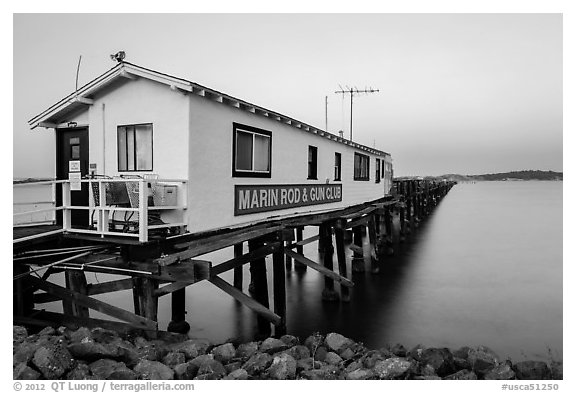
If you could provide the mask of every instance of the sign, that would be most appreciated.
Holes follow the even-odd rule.
[[[69,172],[80,172],[80,161],[78,160],[73,160],[69,161]]]
[[[78,172],[74,173],[69,173],[70,189],[72,191],[77,191],[81,190],[81,174]]]
[[[234,214],[235,216],[306,206],[339,202],[342,201],[342,184],[316,184],[312,185],[308,184],[292,185],[263,185],[236,185],[234,195]]]

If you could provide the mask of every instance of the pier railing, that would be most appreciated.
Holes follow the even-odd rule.
[[[55,180],[14,184],[14,201],[13,226],[52,224],[61,224],[63,232],[101,236],[116,236],[134,238],[141,242],[147,242],[151,235],[165,236],[170,233],[182,233],[187,225],[187,180],[146,178],[105,178],[72,180]],[[50,198],[44,200],[21,202],[17,195],[26,193],[24,189],[32,189],[44,186],[43,194],[49,194]],[[78,204],[77,200],[87,198],[77,198],[75,193],[88,194],[87,203]],[[41,194],[31,190],[32,195]]]

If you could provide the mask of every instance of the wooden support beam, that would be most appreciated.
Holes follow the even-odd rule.
[[[306,257],[291,250],[285,249],[284,252],[295,260],[301,263],[306,265],[322,274],[330,277],[334,280],[341,283],[343,285],[351,287],[354,285],[353,282],[326,268],[307,258]]]
[[[332,240],[331,227],[329,223],[322,223],[319,228],[319,256],[322,264],[325,269],[333,273],[333,253],[334,249],[332,245]],[[324,280],[324,288],[322,292],[322,300],[327,301],[336,301],[340,299],[334,288],[334,279],[329,275],[325,275]]]
[[[140,328],[150,330],[157,330],[157,323],[153,321],[141,317],[127,311],[98,300],[94,299],[82,294],[77,293],[52,283],[45,281],[31,275],[29,278],[34,285],[50,294],[52,294],[61,298],[70,298],[76,304],[87,307],[121,320],[126,321]]]
[[[258,249],[250,252],[217,265],[213,266],[211,269],[210,275],[213,276],[217,275],[234,268],[245,264],[256,259],[262,258],[277,251],[282,247],[282,243],[278,242],[276,242],[269,244],[265,245]]]
[[[83,271],[66,271],[65,273],[68,286],[71,291],[84,295],[88,294],[86,277]],[[80,305],[76,303],[72,305],[72,311],[73,315],[83,318],[89,318],[89,311],[87,307]]]
[[[286,274],[284,256],[285,258],[283,243],[282,232],[278,232],[280,243],[280,247],[273,255],[273,280],[274,302],[274,311],[281,319],[275,328],[275,336],[280,337],[286,333],[286,287],[285,278]]]
[[[154,291],[154,296],[159,297],[174,293],[174,292],[182,289],[192,284],[189,282],[174,282],[169,284],[168,284],[158,288]]]
[[[297,227],[296,230],[296,252],[299,254],[304,255],[303,246],[302,241],[303,243],[303,233],[304,227]],[[307,266],[295,260],[295,262],[294,266],[296,271],[303,272],[307,270]]]
[[[354,228],[360,226],[365,226],[369,222],[371,215],[367,214],[369,215],[367,215],[350,220],[346,225],[346,228]]]
[[[352,262],[352,273],[359,272],[365,272],[363,252],[362,253],[354,252]],[[357,250],[358,248],[363,249],[362,228],[361,226],[354,226],[353,229],[353,237],[354,247],[355,245]]]
[[[133,283],[131,278],[126,278],[128,279],[124,279],[94,284],[87,284],[87,295],[91,296],[94,295],[132,289]]]
[[[347,277],[347,270],[345,250],[344,239],[344,229],[342,229],[342,225],[334,227],[337,259],[338,259],[339,274],[344,277]],[[348,286],[341,286],[340,289],[341,299],[346,302],[350,301],[350,294]]]
[[[292,243],[290,246],[291,249],[303,246],[319,240],[320,236],[318,235],[314,235],[309,238],[297,241],[296,243]]]
[[[279,324],[281,321],[281,317],[268,309],[268,308],[259,303],[255,300],[237,289],[219,277],[215,276],[210,279],[209,281],[216,286],[261,316],[268,321],[274,324]]]
[[[234,287],[242,291],[243,287],[243,264],[240,265],[235,267],[234,268]],[[243,254],[243,242],[241,242],[234,245],[234,258],[236,259],[240,258]]]
[[[250,263],[251,282],[253,290],[253,296],[256,301],[264,306],[264,307],[269,308],[269,299],[267,279],[266,261],[263,256],[258,258],[254,258]],[[259,335],[266,336],[270,336],[271,332],[271,328],[268,320],[259,315],[257,319]],[[263,238],[257,238],[255,239],[249,240],[249,249],[251,253],[263,247]]]

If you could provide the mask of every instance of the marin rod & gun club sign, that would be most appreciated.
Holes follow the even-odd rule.
[[[291,208],[298,207],[338,202],[342,201],[342,184],[317,184],[311,185],[307,184],[289,185],[263,185],[235,185],[235,190],[234,215],[236,216]]]

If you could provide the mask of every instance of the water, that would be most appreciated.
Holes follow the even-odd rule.
[[[336,331],[375,349],[396,342],[408,347],[421,343],[427,346],[444,346],[452,348],[463,346],[487,345],[504,358],[509,357],[513,360],[562,358],[562,182],[480,182],[473,184],[459,184],[452,189],[435,210],[388,262],[386,270],[377,276],[368,272],[353,275],[352,301],[348,303],[322,303],[321,296],[324,280],[320,274],[310,269],[305,273],[287,272],[287,327],[290,334],[304,337],[316,331],[324,333]],[[208,338],[214,342],[222,342],[229,339],[252,340],[256,331],[255,315],[252,311],[242,306],[208,282],[202,282],[187,288],[187,319],[192,326],[190,336]],[[168,295],[160,299],[159,308],[160,327],[165,329],[170,318],[170,300]],[[108,300],[114,295],[114,304],[130,309],[132,303],[129,292],[99,297]],[[232,257],[230,249],[202,257],[215,263]],[[316,259],[316,243],[305,246],[305,254]],[[106,279],[103,275],[88,274],[90,281]],[[245,265],[245,293],[247,289],[249,274]],[[232,272],[221,276],[232,283]],[[271,257],[267,257],[268,271],[272,271]]]

